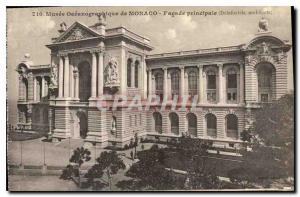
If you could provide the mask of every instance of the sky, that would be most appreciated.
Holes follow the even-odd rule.
[[[101,12],[120,13],[118,16],[107,16],[107,28],[111,28],[119,26],[124,26],[136,33],[143,35],[150,39],[150,43],[154,48],[152,54],[157,53],[217,47],[239,45],[249,42],[255,35],[258,29],[258,22],[263,16],[267,18],[269,22],[269,26],[272,34],[283,40],[289,40],[292,44],[291,22],[290,7],[51,7],[44,8],[11,8],[7,9],[7,75],[8,121],[12,124],[16,124],[17,113],[16,102],[18,94],[18,84],[16,67],[23,58],[25,53],[29,53],[34,64],[50,64],[50,50],[44,46],[51,43],[51,37],[57,37],[60,23],[65,22],[70,27],[75,21],[79,21],[89,26],[95,24],[99,19],[95,16],[91,17],[85,16],[59,16],[59,12],[64,14],[80,12]],[[163,15],[166,13],[172,13],[180,11],[185,12],[202,11],[209,12],[230,11],[241,12],[258,11],[259,14],[233,15],[210,15],[206,16],[200,15],[187,16],[187,14],[180,16]],[[162,13],[161,15],[151,16],[147,15],[131,16],[120,16],[122,11],[129,13],[132,11],[156,11]],[[292,50],[288,54],[288,89],[293,89]],[[47,16],[47,11],[57,15],[55,16]],[[37,16],[37,13],[41,14],[44,16]],[[259,13],[262,10],[265,14]]]

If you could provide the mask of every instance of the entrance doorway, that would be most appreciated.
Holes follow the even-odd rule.
[[[88,124],[87,115],[83,112],[80,111],[76,113],[76,118],[74,122],[74,132],[73,136],[74,138],[78,138],[85,139],[87,135],[88,129]]]

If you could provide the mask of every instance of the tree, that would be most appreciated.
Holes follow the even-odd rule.
[[[255,113],[255,119],[254,130],[258,136],[263,141],[264,145],[274,147],[272,153],[274,156],[274,160],[276,160],[282,168],[286,170],[288,176],[293,176],[294,172],[294,123],[294,94],[288,94],[283,96],[279,100],[272,104],[264,106],[260,112]]]
[[[243,130],[240,135],[241,135],[241,140],[245,142],[251,142],[251,140],[252,136],[250,131],[248,130]]]
[[[277,101],[273,103],[264,105],[261,110],[258,110],[255,114],[255,119],[253,131],[253,135],[258,135],[263,141],[265,145],[272,146],[284,146],[287,144],[293,144],[294,140],[294,94],[288,94],[283,96]]]
[[[160,149],[157,145],[153,145],[150,149],[138,152],[137,155],[139,162],[133,164],[130,169],[126,172],[126,176],[136,179],[133,186],[138,186],[144,190],[148,189],[149,190],[156,190],[177,189],[182,189],[183,184],[178,183],[178,179],[174,176],[172,172],[166,170],[164,164],[164,159],[166,159],[166,155],[164,149]],[[131,182],[127,182],[128,184]],[[123,185],[124,188],[124,182]]]
[[[249,182],[269,182],[273,179],[286,177],[289,176],[293,176],[294,172],[294,117],[294,95],[290,94],[282,97],[277,101],[270,104],[266,104],[254,114],[255,120],[252,129],[243,132],[241,140],[251,142],[252,151],[245,150],[242,152],[244,159],[244,161],[240,169],[231,174],[232,179],[242,179]]]
[[[90,184],[91,183],[95,182],[96,179],[101,179],[105,173],[107,177],[108,178],[107,182],[109,185],[110,190],[111,190],[112,182],[112,175],[114,175],[121,169],[125,169],[126,166],[125,165],[121,158],[118,156],[116,151],[112,151],[108,152],[106,151],[101,153],[100,158],[99,156],[96,160],[97,163],[90,169],[86,175],[86,176],[89,180]]]
[[[184,151],[185,157],[190,159],[190,160],[187,166],[187,174],[185,186],[186,189],[220,189],[220,182],[215,172],[216,172],[214,165],[207,166],[206,161],[206,157],[202,157],[208,154],[209,145],[201,140],[191,138],[186,136],[181,138],[179,145],[181,152]]]
[[[67,165],[65,169],[63,171],[60,177],[60,178],[65,180],[69,180],[71,179],[73,175],[78,176],[79,185],[81,184],[80,181],[80,168],[83,163],[90,160],[91,159],[90,154],[91,154],[89,150],[82,147],[78,148],[73,151],[73,154],[69,160],[72,164]]]
[[[71,157],[69,161],[78,165],[79,167],[80,168],[82,164],[86,161],[89,161],[91,159],[90,154],[91,156],[91,152],[87,149],[83,148],[85,147],[81,147],[79,148],[78,148],[73,151],[73,155]]]
[[[73,154],[69,160],[70,162],[75,164],[75,167],[78,167],[78,179],[79,185],[81,185],[80,174],[80,168],[83,163],[89,161],[91,159],[90,154],[91,156],[91,152],[87,149],[83,148],[85,147],[81,147],[76,149],[73,151]]]
[[[71,165],[67,165],[65,169],[64,168],[60,177],[60,179],[67,180],[71,180],[73,174],[76,172],[73,166]]]

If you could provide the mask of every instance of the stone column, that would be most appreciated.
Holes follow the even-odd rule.
[[[37,89],[36,84],[36,77],[33,77],[33,99],[35,102],[37,97],[36,92],[36,87]]]
[[[74,70],[74,68],[71,61],[70,66],[70,77],[69,75],[70,81],[70,87],[69,91],[70,89],[69,96],[72,98],[74,98],[74,75],[73,77],[74,71],[73,73]]]
[[[63,77],[64,71],[63,66],[64,68],[63,57],[61,56],[59,56],[59,85],[58,83],[59,89],[59,98],[62,98],[63,96]]]
[[[150,69],[148,69],[148,89],[149,87],[148,93],[149,91],[148,96],[152,95],[152,70]]]
[[[168,75],[167,70],[168,72],[167,68],[163,68],[164,73],[163,84],[164,82],[163,87],[163,91],[164,97],[167,101],[168,99],[168,88],[167,90],[168,86],[167,84],[168,82]]]
[[[99,52],[98,55],[98,97],[103,95],[103,71],[104,67],[103,56],[103,52]]]
[[[239,64],[240,68],[240,78],[239,82],[240,80],[239,89],[240,95],[239,99],[241,100],[239,100],[242,105],[244,102],[244,65],[241,63]]]
[[[132,62],[131,69],[131,87],[135,87],[135,64],[136,63]]]
[[[144,55],[142,59],[143,67],[142,66],[143,72],[142,76],[143,80],[143,98],[146,99],[147,99],[147,73],[146,66],[147,68],[146,64],[145,57]]]
[[[181,66],[180,69],[180,91],[179,95],[180,93],[180,98],[183,98],[184,94],[184,78],[185,80],[184,73],[184,66]]]
[[[203,65],[198,65],[198,80],[199,78],[198,87],[198,95],[199,103],[203,103],[204,101],[204,87],[203,72]]]
[[[97,66],[96,53],[94,52],[92,52],[92,69],[91,73],[92,71],[91,86],[91,98],[95,98],[96,96],[96,82],[97,70]]]
[[[68,55],[65,55],[64,60],[65,58],[65,62],[64,69],[65,69],[64,76],[64,81],[63,79],[64,87],[64,96],[65,98],[69,97],[69,88],[70,84],[69,83],[70,81],[69,76],[70,78],[69,69],[69,59]]]
[[[122,44],[121,51],[121,67],[124,69],[120,69],[120,91],[121,95],[126,95],[127,91],[127,67],[126,52],[125,47],[126,45],[124,41],[121,41],[121,46]]]
[[[42,93],[40,94],[42,94],[42,98],[45,97],[45,78],[46,77],[42,76],[42,89],[41,87],[42,91],[41,89]]]
[[[74,95],[75,99],[79,99],[79,75],[77,71],[74,73],[74,78],[75,88]]]
[[[219,72],[218,77],[219,75],[219,99],[218,103],[224,103],[224,98],[223,83],[224,83],[223,80],[224,82],[223,77],[223,64],[218,64]]]

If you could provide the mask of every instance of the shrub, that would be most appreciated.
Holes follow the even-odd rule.
[[[129,148],[128,144],[125,144],[124,146],[124,150],[130,149]]]
[[[71,165],[67,165],[65,169],[64,168],[60,177],[60,179],[66,180],[70,180],[72,177],[73,174],[74,176],[78,175],[78,169],[76,169]]]

